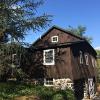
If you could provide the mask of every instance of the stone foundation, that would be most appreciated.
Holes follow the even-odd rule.
[[[54,86],[55,88],[59,88],[63,90],[65,90],[67,88],[73,89],[73,84],[71,79],[67,78],[68,79],[55,79],[54,82]]]
[[[67,88],[73,89],[73,84],[72,80],[68,78],[63,78],[65,79],[53,79],[53,85],[52,85],[55,89],[60,89],[65,90]],[[46,85],[45,83],[45,86],[51,86],[51,85]]]

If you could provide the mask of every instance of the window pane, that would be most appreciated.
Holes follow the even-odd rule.
[[[53,51],[51,50],[47,52],[45,52],[45,62],[48,63],[52,62],[53,60]]]
[[[57,41],[57,37],[55,37],[54,36],[53,41]]]
[[[82,51],[80,51],[80,64],[83,64],[83,58]]]
[[[50,49],[48,50],[44,50],[44,65],[54,65],[54,49]]]
[[[85,55],[86,66],[87,65],[89,64],[88,59],[88,55]]]
[[[46,84],[49,85],[53,85],[53,78],[46,78]]]
[[[58,41],[58,36],[52,36],[51,38],[51,42],[57,43]]]

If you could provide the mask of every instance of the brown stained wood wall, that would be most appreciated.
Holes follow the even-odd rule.
[[[72,58],[71,62],[73,77],[75,79],[79,79],[84,78],[88,79],[89,78],[95,77],[95,67],[93,67],[92,63],[92,59],[96,59],[96,55],[95,57],[93,53],[91,50],[91,48],[87,47],[87,44],[83,43],[79,43],[81,44],[77,44],[71,47],[71,60]],[[79,51],[81,50],[83,52],[83,64],[80,64]],[[85,55],[84,57],[84,55],[87,54],[89,58],[88,57],[89,61],[89,65],[86,65]]]
[[[91,57],[94,57],[95,59],[96,54],[94,53],[93,48],[90,47],[86,42],[82,43],[75,44],[67,46],[68,45],[58,47],[54,47],[54,48],[56,52],[55,63],[56,61],[55,65],[51,65],[49,66],[43,65],[43,50],[49,48],[50,50],[49,44],[51,44],[51,37],[54,36],[58,36],[58,42],[57,44],[81,40],[81,39],[78,38],[70,34],[68,34],[63,31],[54,28],[54,29],[51,30],[34,44],[32,45],[35,47],[39,47],[41,46],[45,48],[36,49],[33,53],[34,63],[31,65],[30,72],[32,72],[31,76],[34,77],[39,78],[43,77],[56,78],[71,78],[73,80],[81,79],[84,78],[93,77],[95,76],[94,71],[94,69],[91,62]],[[85,63],[85,59],[83,65],[80,65],[79,60],[79,51],[81,50],[89,55],[89,66],[86,66]]]
[[[35,42],[34,46],[44,46],[46,41],[47,43],[48,41],[48,46],[51,42],[51,37],[54,36],[58,36],[58,43],[73,42],[71,41],[79,40],[79,39],[73,36],[59,30],[55,29],[54,29],[50,31],[47,35],[42,38],[36,43]]]
[[[47,70],[47,76],[46,74],[47,77],[56,78],[71,78],[72,80],[72,74],[71,71],[72,73],[71,68],[70,64],[71,66],[70,61],[70,48],[58,48],[60,49],[59,53],[60,51],[60,55],[56,55],[58,54],[56,53],[55,65],[53,66],[45,66]]]
[[[34,60],[34,65],[31,66],[32,69],[33,67],[33,77],[39,77],[44,78],[42,77],[57,78],[71,78],[72,80],[72,73],[71,60],[70,53],[70,49],[69,47],[65,48],[67,47],[63,47],[59,48],[55,48],[55,65],[43,65],[43,50],[37,51],[34,52],[33,55],[35,59]],[[31,68],[30,72],[32,70]]]

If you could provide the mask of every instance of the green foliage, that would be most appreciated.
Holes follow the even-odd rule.
[[[97,82],[100,83],[100,50],[96,50],[97,54]]]
[[[66,91],[62,90],[58,91],[54,94],[52,99],[55,100],[75,100],[74,94],[73,94],[72,90],[68,89]]]
[[[57,94],[55,95],[54,95],[52,100],[63,100],[64,99],[62,95],[61,94]]]
[[[19,40],[19,39],[23,39],[27,31],[31,29],[34,31],[41,29],[39,28],[44,28],[48,25],[51,20],[49,19],[51,16],[52,15],[45,14],[45,13],[41,15],[37,14],[37,8],[41,5],[43,4],[43,0],[15,0],[0,0],[0,41],[4,42],[6,41],[3,41],[4,37],[7,38],[6,36],[7,36],[11,35],[14,39]]]
[[[98,56],[100,56],[100,50],[96,50]]]
[[[100,83],[100,59],[97,59],[97,82]]]
[[[23,96],[28,95],[26,96],[31,95],[37,96],[42,100],[75,100],[74,95],[72,91],[68,89],[69,90],[64,90],[64,91],[62,90],[56,91],[52,88],[42,86],[38,86],[37,84],[37,86],[29,84],[18,83],[14,82],[9,82],[7,83],[0,83],[0,99],[3,100],[1,99],[6,100],[10,100],[14,99],[14,98],[19,96]]]
[[[27,50],[21,44],[13,43],[17,41],[19,41],[18,42],[25,37],[26,33],[31,29],[33,30],[33,32],[37,30],[38,31],[43,28],[44,28],[49,25],[50,21],[51,23],[50,17],[51,19],[51,15],[45,14],[45,13],[41,15],[39,14],[37,14],[38,8],[45,2],[42,0],[9,0],[0,0],[0,79],[3,78],[8,78],[8,73],[11,74],[11,71],[17,71],[17,77],[18,75],[18,74],[22,76],[23,75],[21,71],[11,67],[16,67],[15,65],[16,61],[15,63],[12,58],[13,58],[12,55],[13,54],[15,53],[19,59],[17,60],[20,60],[20,53],[21,55],[21,57],[26,59],[23,60],[27,62],[28,62],[27,57],[25,57],[26,53]],[[19,61],[18,61],[19,63],[21,62]],[[9,44],[8,42],[9,40]]]
[[[92,43],[92,38],[84,35],[86,31],[86,27],[85,27],[81,25],[80,25],[76,28],[74,28],[71,26],[68,27],[67,30],[78,36],[85,38],[89,43]]]
[[[0,78],[2,81],[3,78],[7,78],[6,79],[10,76],[11,76],[13,70],[14,75],[15,73],[18,78],[18,76],[22,77],[22,75],[24,75],[21,69],[18,69],[19,66],[20,68],[20,64],[21,56],[23,56],[26,51],[26,50],[21,44],[15,43],[2,43],[4,44],[0,44]],[[16,58],[15,60],[13,54],[16,54]]]

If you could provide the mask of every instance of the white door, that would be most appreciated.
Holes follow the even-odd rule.
[[[93,78],[89,78],[88,80],[89,92],[90,98],[93,98],[94,94],[94,85]]]

